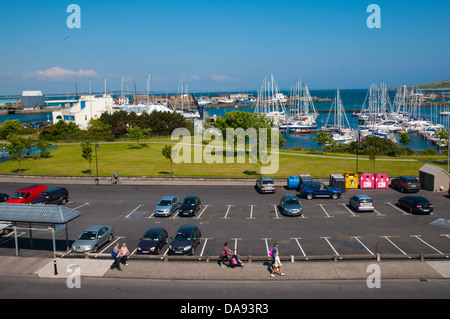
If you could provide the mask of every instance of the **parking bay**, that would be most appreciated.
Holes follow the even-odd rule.
[[[172,236],[179,227],[186,224],[196,224],[202,232],[203,238],[201,245],[195,250],[195,255],[210,256],[218,256],[225,241],[229,243],[229,247],[244,256],[265,256],[275,241],[279,243],[281,254],[285,256],[354,255],[369,254],[395,254],[402,255],[419,253],[444,255],[450,253],[450,231],[442,227],[436,227],[431,224],[437,219],[450,220],[450,200],[440,194],[421,191],[420,194],[430,199],[435,205],[435,212],[430,215],[412,215],[398,208],[395,204],[402,195],[394,190],[349,190],[338,200],[325,199],[301,200],[304,214],[300,217],[283,216],[277,206],[283,194],[296,192],[279,188],[275,194],[257,194],[253,188],[237,187],[210,187],[198,186],[194,187],[166,186],[86,186],[68,185],[71,201],[68,206],[81,212],[82,216],[69,225],[69,240],[73,241],[87,227],[93,225],[110,225],[114,227],[116,239],[121,245],[124,241],[130,250],[134,252],[141,236],[149,227],[164,227]],[[196,195],[202,199],[202,207],[195,217],[181,217],[175,214],[169,217],[156,217],[152,215],[156,203],[165,195],[176,195],[182,200],[185,196]],[[374,199],[376,212],[370,213],[358,213],[347,206],[348,200],[353,194],[367,194]],[[51,240],[48,235],[36,234],[33,238],[41,238],[45,241]],[[24,253],[32,255],[44,253],[35,248]],[[112,247],[105,246],[100,249],[101,253],[109,254]],[[10,254],[6,248],[0,241],[0,252]],[[64,236],[61,231],[56,237],[62,241]],[[167,246],[160,253],[165,253]]]

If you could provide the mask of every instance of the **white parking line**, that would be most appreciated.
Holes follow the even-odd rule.
[[[247,219],[255,219],[253,216],[253,207],[256,205],[249,205],[251,208],[250,213],[250,217],[247,217]]]
[[[359,217],[359,215],[355,215],[352,211],[352,210],[348,208],[346,204],[340,204],[343,205],[350,213],[352,218],[353,217]]]
[[[203,238],[204,240],[203,246],[200,254],[200,257],[203,256],[204,251],[207,243],[208,239],[213,239],[211,238]]]
[[[201,216],[208,206],[211,206],[209,205],[205,205],[203,209],[199,215],[194,218],[197,219],[201,219]]]
[[[231,207],[235,205],[227,205],[228,207],[227,211],[224,217],[220,218],[223,219],[231,219],[227,217]]]
[[[360,236],[353,236],[350,238],[353,238],[357,240],[371,255],[375,255],[359,240]]]
[[[401,211],[403,215],[408,215],[405,211],[400,208],[389,202],[384,202],[391,206],[400,211],[400,213]]]
[[[126,237],[122,237],[118,236],[120,237],[115,237],[117,238],[113,241],[101,251],[97,253],[94,257],[96,258],[97,257],[105,251],[110,247],[116,243],[119,239],[124,238]]]
[[[302,247],[299,242],[300,241],[298,240],[302,238],[291,238],[291,239],[295,240],[301,251],[304,257],[306,257],[306,255]],[[308,260],[308,258],[305,259]]]
[[[276,217],[273,218],[276,219],[282,219],[282,217],[279,217],[278,214],[278,209],[277,205],[273,205],[275,212]]]
[[[335,216],[330,216],[325,209],[324,210],[323,204],[318,204],[322,209],[325,213],[327,218],[331,218]]]
[[[129,218],[129,216],[130,216],[142,206],[144,205],[140,205],[138,206],[127,215],[126,214],[125,218]]]
[[[74,208],[72,209],[75,210],[76,210],[87,205],[89,205],[89,203],[87,202]]]
[[[426,245],[434,250],[440,254],[444,254],[443,253],[423,240],[424,239],[419,238],[422,236],[420,235],[410,235],[410,237],[414,237],[421,241],[422,242]]]
[[[241,238],[232,238],[232,241],[233,239],[235,243],[234,248],[234,254],[237,254],[237,241],[243,239]]]
[[[392,236],[380,236],[381,238],[385,238],[387,240],[402,253],[405,255],[408,255],[396,245],[388,238]]]
[[[378,211],[374,209],[374,212],[379,216],[387,216],[384,214],[382,214],[378,212]]]
[[[338,252],[337,252],[329,241],[328,238],[332,238],[330,237],[321,237],[319,238],[325,239],[334,252],[337,256],[340,256]],[[340,259],[342,259],[341,256]]]
[[[442,234],[439,236],[441,236],[445,237],[450,238],[450,234]]]
[[[271,238],[262,238],[260,239],[265,240],[266,249],[266,253],[268,256],[270,249],[269,251],[268,242],[266,241],[273,239]]]

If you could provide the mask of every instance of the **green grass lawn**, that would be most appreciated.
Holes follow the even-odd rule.
[[[160,139],[141,142],[141,149],[137,148],[136,142],[131,141],[107,143],[101,143],[97,151],[98,155],[98,167],[100,176],[109,176],[116,172],[121,176],[167,176],[170,169],[170,161],[162,156],[162,149],[165,144],[176,143],[168,138],[158,138]],[[318,153],[315,157],[307,156],[288,155],[282,153],[303,154],[310,154],[309,151],[280,150],[279,163],[279,170],[272,177],[287,177],[291,175],[309,174],[313,177],[327,177],[331,174],[342,174],[356,171],[356,161],[353,155],[328,153],[323,155],[342,157],[343,158],[327,158]],[[79,143],[72,144],[59,144],[57,149],[51,151],[51,158],[26,159],[21,162],[22,174],[39,175],[66,175],[89,176],[89,162],[81,157],[81,147]],[[237,177],[242,178],[255,177],[259,174],[260,166],[256,163],[250,164],[247,157],[246,163],[216,163],[212,164],[202,163],[187,163],[173,164],[173,171],[175,176],[192,177]],[[402,157],[391,160],[376,160],[375,172],[387,174],[390,176],[409,175],[417,176],[419,170],[426,162],[446,169],[446,156],[440,156],[427,158],[439,160],[433,161],[423,159],[411,161],[404,161]],[[0,164],[0,174],[17,174],[19,166],[18,161],[8,161]],[[373,173],[374,169],[373,161],[365,160],[360,155],[359,166],[359,172]],[[95,148],[91,165],[93,174],[96,175]]]

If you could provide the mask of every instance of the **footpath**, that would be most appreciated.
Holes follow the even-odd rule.
[[[0,259],[0,275],[13,276],[36,276],[40,278],[53,278],[58,279],[71,277],[77,270],[82,277],[125,278],[171,280],[236,280],[240,281],[251,280],[259,281],[264,280],[365,280],[377,271],[381,279],[415,279],[419,280],[450,279],[450,261],[444,260],[427,261],[411,260],[354,261],[309,261],[283,262],[282,267],[285,276],[280,276],[278,272],[272,278],[269,260],[265,262],[259,261],[244,264],[244,267],[220,267],[217,262],[212,260],[208,263],[203,261],[168,261],[142,260],[130,258],[128,265],[121,265],[122,272],[109,267],[113,264],[113,259],[56,258],[50,258],[5,256]]]

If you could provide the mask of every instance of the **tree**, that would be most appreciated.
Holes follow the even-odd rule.
[[[131,138],[137,141],[138,149],[140,149],[140,147],[139,140],[144,138],[147,134],[148,136],[148,129],[142,129],[142,128],[138,126],[133,126],[135,127],[131,127],[128,129],[130,138]]]
[[[172,156],[172,146],[168,145],[165,145],[162,150],[162,154],[165,158],[170,160],[170,169],[169,176],[172,176],[173,173],[172,168],[173,157]]]
[[[405,158],[407,154],[406,144],[407,146],[411,141],[411,140],[408,135],[408,132],[402,132],[400,135],[400,139],[399,141],[401,144],[405,146]]]
[[[9,135],[14,135],[21,131],[24,128],[19,120],[6,120],[0,127],[0,138],[4,140],[8,138]]]
[[[7,146],[8,153],[10,154],[12,160],[18,160],[19,162],[19,175],[22,171],[21,166],[21,162],[25,156],[24,151],[26,148],[27,143],[25,138],[21,137],[16,137],[10,136],[8,139],[9,143]]]
[[[36,146],[40,151],[40,156],[44,158],[46,158],[50,157],[50,154],[48,150],[51,148],[52,144],[44,138],[39,138],[37,141]]]
[[[313,137],[313,141],[317,141],[318,144],[322,144],[333,143],[334,141],[332,137],[331,133],[322,131],[318,131],[316,135],[316,136]]]
[[[82,154],[81,155],[84,159],[88,160],[89,164],[89,175],[93,174],[92,173],[91,166],[92,158],[92,154],[93,152],[91,143],[88,141],[81,143],[82,150]]]

